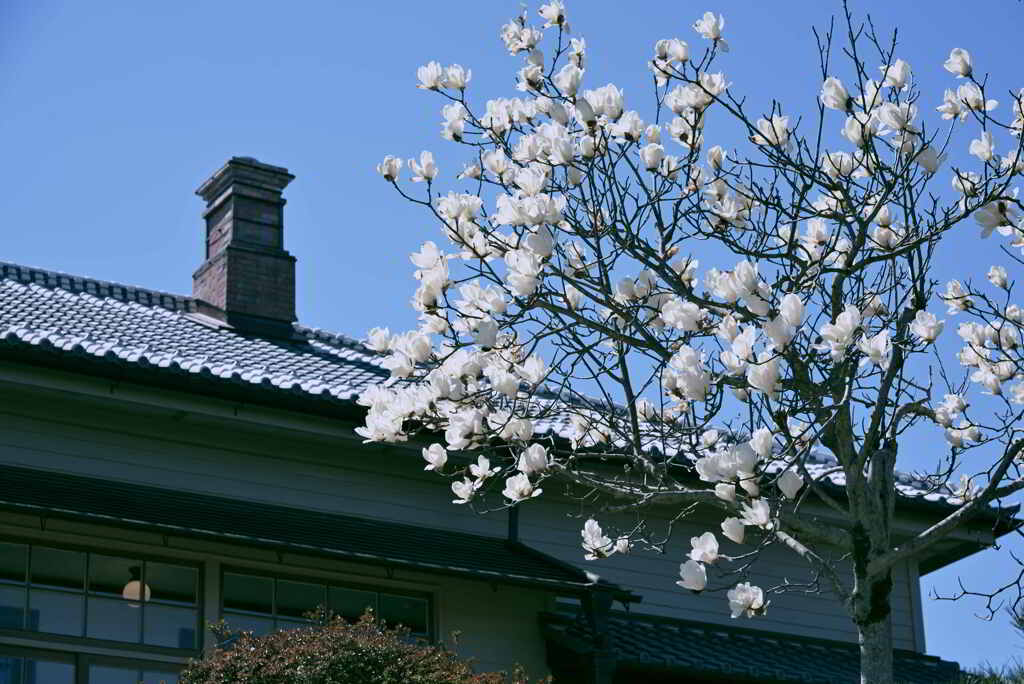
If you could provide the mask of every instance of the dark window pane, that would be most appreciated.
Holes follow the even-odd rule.
[[[0,581],[11,582],[24,583],[26,578],[26,557],[27,549],[26,545],[18,544],[0,543]]]
[[[115,640],[136,643],[140,642],[140,623],[142,610],[140,604],[128,602],[122,598],[111,598],[89,597],[88,602],[88,613],[87,636],[94,638]]]
[[[75,668],[73,664],[69,663],[32,659],[26,659],[24,684],[75,684]]]
[[[85,571],[85,554],[80,552],[34,546],[31,550],[31,582],[35,584],[70,589],[82,590]]]
[[[369,609],[377,612],[377,592],[365,591],[340,587],[329,587],[329,594],[328,607],[332,612],[349,620],[357,620]]]
[[[83,631],[83,595],[72,593],[41,590],[33,587],[30,591],[30,608],[28,616],[28,629],[43,632],[81,636]]]
[[[22,677],[24,669],[24,662],[22,658],[4,656],[0,656],[0,684],[22,684],[23,680]]]
[[[325,586],[318,584],[279,580],[277,586],[276,612],[278,616],[289,618],[302,618],[325,602]]]
[[[25,627],[24,623],[26,590],[22,587],[0,585],[0,628],[21,629]],[[0,677],[0,684],[4,684],[3,679]]]
[[[140,671],[136,668],[128,668],[105,665],[99,665],[93,664],[89,666],[89,684],[137,684],[140,680]]]
[[[142,684],[178,684],[179,680],[178,675],[172,672],[168,672],[147,670],[142,673]]]
[[[197,626],[196,608],[189,608],[148,603],[145,609],[144,643],[148,644],[168,647],[193,649],[197,648],[196,640]]]
[[[392,595],[381,593],[380,598],[380,618],[385,621],[388,625],[393,626],[400,624],[410,629],[414,634],[426,634],[428,630],[428,604],[425,599]]]
[[[274,630],[274,622],[272,618],[230,613],[225,612],[223,617],[229,628],[232,632],[252,632],[258,636],[269,634]]]
[[[131,581],[141,581],[142,562],[138,560],[94,554],[89,557],[89,592],[121,597],[126,587]],[[137,591],[136,596],[142,596]]]
[[[268,614],[272,614],[273,582],[271,578],[229,573],[224,574],[224,609],[241,610]]]
[[[181,602],[194,605],[196,601],[198,570],[194,568],[147,561],[145,570],[146,584],[150,587],[153,600]]]

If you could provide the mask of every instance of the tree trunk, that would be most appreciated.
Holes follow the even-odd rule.
[[[893,661],[892,630],[890,614],[881,619],[859,626],[860,661],[861,669],[861,684],[894,684]]]

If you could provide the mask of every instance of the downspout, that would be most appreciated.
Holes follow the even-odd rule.
[[[614,598],[612,588],[598,583],[589,591],[584,600],[584,610],[593,638],[593,651],[591,655],[591,672],[587,680],[588,684],[613,684],[617,664],[609,626],[610,612]]]

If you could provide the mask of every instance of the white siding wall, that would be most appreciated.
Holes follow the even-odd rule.
[[[0,396],[0,462],[10,463],[248,499],[500,536],[506,532],[505,514],[475,515],[465,507],[452,505],[446,480],[422,472],[416,452],[398,449],[365,449],[358,442],[278,429],[255,431],[243,424],[209,419],[195,414],[127,413],[123,407],[60,400],[54,397],[34,401],[5,391]],[[636,611],[729,624],[724,593],[689,594],[675,586],[680,559],[689,548],[689,537],[706,530],[688,523],[675,526],[671,553],[664,556],[641,552],[585,565],[645,597]],[[825,593],[794,593],[773,597],[767,617],[742,621],[742,626],[830,639],[855,639],[853,627],[834,598]],[[583,565],[579,542],[580,520],[573,502],[546,496],[522,508],[521,540],[551,555]],[[916,573],[901,567],[895,574],[893,605],[896,647],[923,651],[919,626],[919,606],[914,605]],[[772,547],[758,563],[755,580],[767,587],[784,581],[807,582],[809,573],[797,556]],[[459,611],[470,619],[489,622],[496,614],[493,596],[485,600],[468,593],[441,611]],[[739,548],[723,540],[723,553],[739,553]]]

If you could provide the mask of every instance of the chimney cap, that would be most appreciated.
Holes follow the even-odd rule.
[[[279,193],[296,177],[285,168],[264,163],[252,157],[244,156],[233,156],[216,172],[200,185],[195,194],[200,196],[209,204],[218,198],[227,186],[237,183],[265,189]]]

